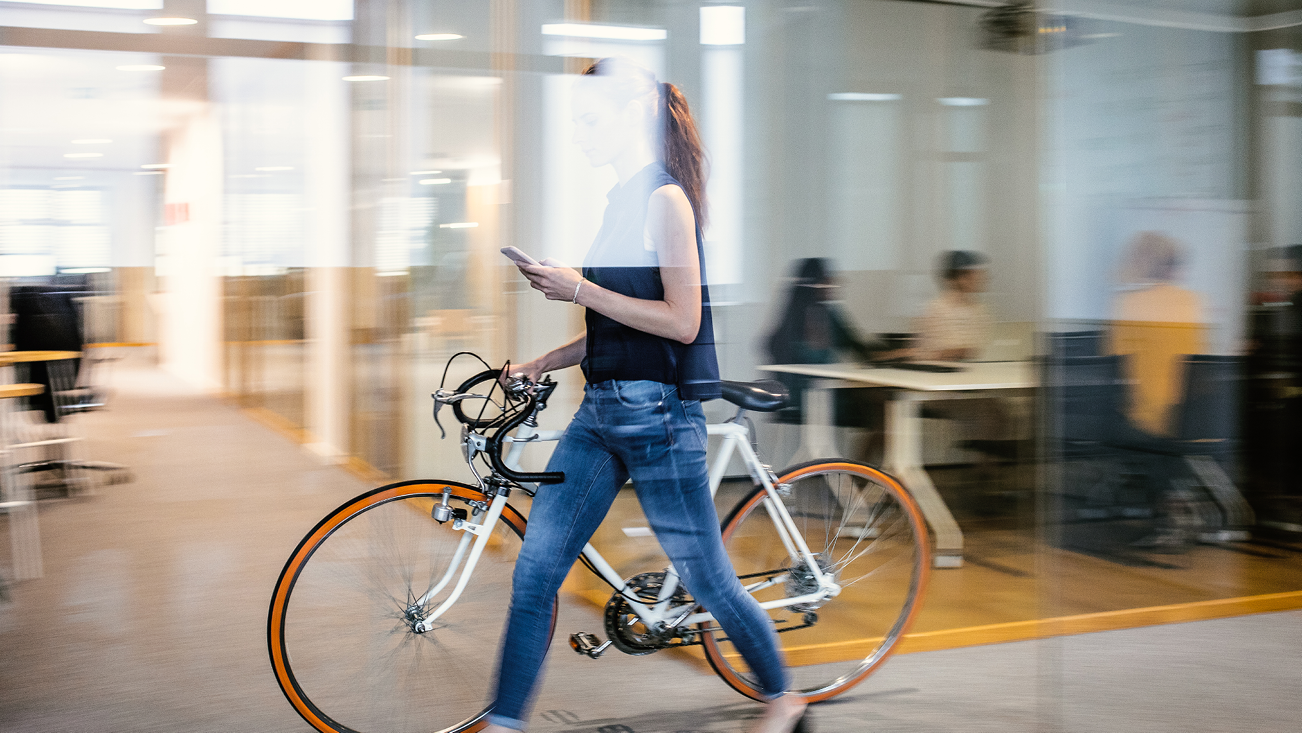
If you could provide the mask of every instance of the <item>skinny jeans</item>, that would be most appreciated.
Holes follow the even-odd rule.
[[[586,386],[582,403],[550,459],[547,470],[565,472],[564,483],[541,486],[529,513],[528,526],[514,571],[511,607],[498,663],[496,694],[489,722],[523,731],[547,650],[554,598],[572,565],[606,515],[622,485],[631,477],[639,502],[654,533],[693,598],[714,615],[721,628],[743,656],[767,696],[776,697],[790,684],[771,620],[737,578],[722,544],[718,517],[709,488],[704,415],[699,401],[680,399],[675,387],[657,382],[612,380]]]

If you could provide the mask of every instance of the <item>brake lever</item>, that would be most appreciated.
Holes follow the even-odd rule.
[[[434,399],[433,418],[441,433],[441,439],[446,438],[446,432],[439,419],[439,413],[443,406],[447,404],[452,404],[477,395],[464,394],[445,390],[440,388],[430,395]]]

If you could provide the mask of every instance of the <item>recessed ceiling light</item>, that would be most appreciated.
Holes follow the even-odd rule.
[[[138,65],[121,65],[114,68],[120,71],[160,71],[165,69],[165,66],[159,65],[140,64]]]
[[[83,176],[64,176],[62,177],[56,177],[52,180],[59,181],[83,180],[86,178]]]
[[[938,98],[937,102],[945,106],[967,107],[968,106],[984,106],[989,104],[989,100],[984,98],[962,97],[949,97],[947,98]]]
[[[295,168],[287,166],[268,166],[264,167],[256,167],[254,171],[265,172],[291,171]]]
[[[69,158],[94,158],[103,157],[103,153],[93,153],[90,152],[86,153],[67,153],[62,157]]]
[[[412,175],[434,175],[438,174],[442,172],[441,170],[431,170],[427,171],[415,171],[410,174]]]
[[[433,33],[429,34],[423,34],[415,36],[415,40],[434,41],[444,41],[461,39],[465,37],[461,34],[451,33]]]
[[[157,170],[152,170],[150,171],[138,171],[132,174],[140,176],[159,175],[163,175],[165,171]]]
[[[155,163],[153,164],[146,164],[139,166],[143,169],[148,169],[152,170],[161,169],[166,169],[170,167],[170,164],[162,163]]]
[[[624,40],[663,40],[667,38],[667,31],[663,29],[642,27],[572,23],[544,24],[541,29],[542,35],[547,35]]]
[[[872,93],[843,92],[828,94],[827,98],[832,101],[897,101],[903,98],[900,94],[892,93]]]
[[[143,20],[143,23],[156,26],[182,26],[193,25],[199,22],[195,19],[180,17],[156,17]]]
[[[383,75],[352,75],[341,78],[345,81],[354,82],[383,81],[388,80],[391,78]]]
[[[423,179],[418,182],[422,185],[439,185],[452,183],[450,178],[432,178],[430,179]]]
[[[84,145],[103,144],[108,144],[114,142],[110,139],[73,139],[70,144]]]
[[[480,225],[476,222],[458,222],[456,223],[439,224],[439,228],[453,229],[476,228]]]

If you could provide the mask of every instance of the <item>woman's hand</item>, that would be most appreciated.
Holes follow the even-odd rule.
[[[538,382],[547,370],[542,362],[541,358],[518,365],[509,365],[509,369],[504,369],[499,378],[499,382],[503,388],[508,388],[511,378],[525,378],[531,385]]]
[[[570,302],[574,301],[575,291],[582,279],[581,274],[570,268],[538,265],[518,264],[519,271],[531,282],[531,287],[543,293],[547,299]]]

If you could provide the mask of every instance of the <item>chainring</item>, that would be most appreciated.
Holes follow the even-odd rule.
[[[681,644],[674,634],[672,629],[664,631],[648,628],[631,607],[627,599],[617,591],[605,605],[604,624],[607,636],[615,648],[624,653],[635,656],[646,655],[667,647]],[[633,576],[626,581],[628,589],[643,603],[655,603],[665,580],[665,572],[649,572]],[[678,605],[690,602],[686,590],[680,582],[672,597],[672,605]]]

